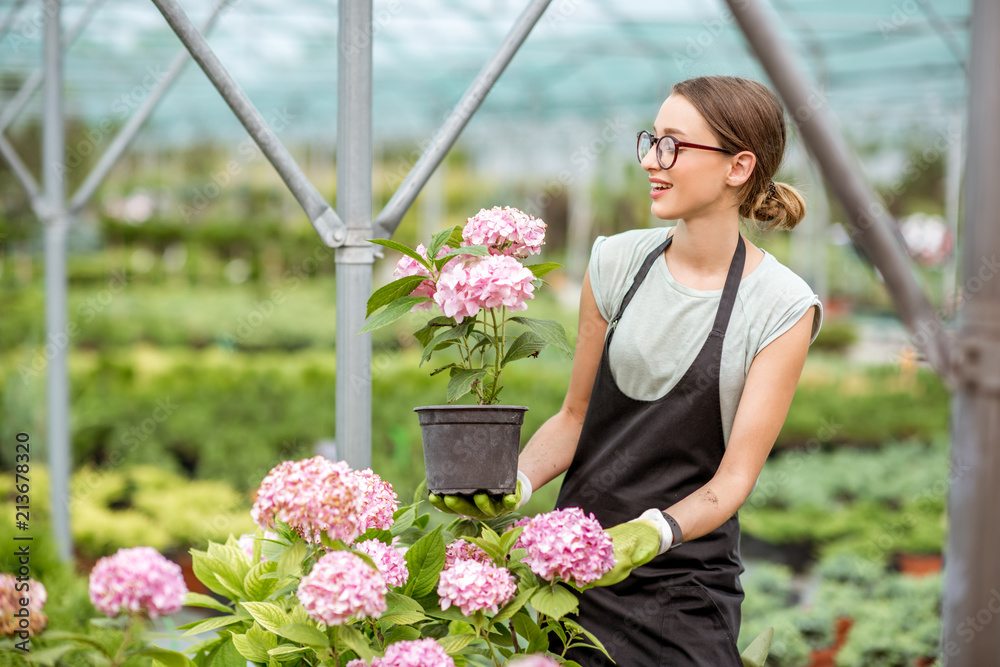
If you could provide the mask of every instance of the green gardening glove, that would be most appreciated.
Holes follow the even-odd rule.
[[[526,503],[531,494],[531,483],[519,470],[515,493],[501,496],[484,493],[475,494],[471,500],[466,496],[428,494],[428,500],[434,507],[443,512],[461,515],[480,521],[491,519],[511,513]]]
[[[634,569],[649,562],[660,553],[661,541],[661,532],[654,521],[639,519],[613,526],[605,531],[613,541],[614,554],[616,562],[613,568],[601,578],[585,587],[608,586],[618,583],[628,577]]]

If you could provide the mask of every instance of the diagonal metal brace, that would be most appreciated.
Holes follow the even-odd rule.
[[[460,134],[548,6],[551,0],[532,0],[518,18],[492,58],[486,63],[385,207],[377,217],[374,224],[376,237],[390,238],[421,190],[457,139]]]
[[[346,237],[346,228],[334,210],[309,180],[259,112],[219,60],[203,36],[175,0],[152,0],[170,26],[240,121],[300,204],[323,241],[329,248],[342,245]]]

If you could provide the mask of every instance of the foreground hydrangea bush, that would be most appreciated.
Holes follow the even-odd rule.
[[[548,652],[551,638],[558,636],[566,646],[586,645],[604,651],[595,638],[565,616],[576,610],[577,598],[568,587],[590,583],[613,565],[610,541],[596,521],[580,512],[555,512],[511,525],[519,516],[485,523],[464,519],[430,529],[430,515],[418,512],[419,504],[400,507],[391,486],[371,470],[351,471],[345,463],[316,458],[278,464],[261,483],[252,515],[260,528],[255,535],[231,536],[226,544],[210,543],[205,551],[193,550],[195,575],[220,598],[188,593],[185,604],[216,610],[222,614],[180,628],[188,635],[214,634],[188,651],[194,664],[203,667],[251,663],[264,666],[327,665],[341,667],[438,667],[517,664],[534,665],[576,664]],[[522,546],[522,531],[530,531]]]

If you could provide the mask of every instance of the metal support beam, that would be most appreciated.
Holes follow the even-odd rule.
[[[878,196],[866,181],[856,159],[849,151],[844,140],[836,131],[821,92],[813,87],[796,65],[796,56],[776,29],[777,19],[762,8],[761,3],[748,0],[727,0],[727,4],[798,128],[805,144],[818,164],[849,219],[851,236],[859,243],[881,272],[899,315],[910,330],[933,368],[947,376],[949,352],[942,322],[936,318],[934,310],[911,271],[909,259],[893,231],[894,223]]]
[[[300,204],[323,241],[329,247],[340,246],[346,239],[346,231],[343,223],[332,208],[309,180],[259,112],[222,64],[204,38],[175,0],[152,0],[160,12],[227,103]]]
[[[66,236],[68,221],[64,207],[65,189],[64,175],[65,143],[61,30],[60,26],[61,0],[49,0],[46,11],[44,42],[45,79],[44,86],[43,176],[48,214],[45,224],[44,250],[45,254],[45,302],[47,342],[53,349],[47,368],[47,433],[51,491],[51,513],[58,557],[65,562],[72,560],[72,540],[69,517],[69,479],[71,464],[69,429],[67,298],[66,255]]]
[[[993,182],[1000,171],[1000,132],[995,121],[1000,115],[1000,43],[995,39],[1000,26],[1000,4],[993,0],[977,0],[973,3],[969,92],[967,179],[965,198],[962,257],[963,275],[955,372],[954,414],[952,421],[952,475],[948,505],[949,524],[946,554],[942,653],[947,667],[974,667],[995,664],[1000,653],[1000,632],[996,628],[1000,585],[1000,525],[994,512],[1000,504],[1000,278],[996,277],[1000,267],[1000,191]]]
[[[484,66],[409,173],[375,221],[375,231],[380,238],[390,238],[424,185],[450,149],[468,122],[552,0],[531,0],[493,56]]]
[[[13,24],[17,14],[26,2],[26,0],[14,0],[9,11],[0,23],[0,39]]]
[[[24,107],[43,82],[45,70],[43,66],[32,73],[23,83],[21,87],[9,103],[5,106],[0,114],[0,133],[5,131]],[[63,37],[62,42],[63,48],[67,49],[77,38],[103,0],[91,0],[75,24]],[[0,29],[0,35],[4,32]]]
[[[167,73],[132,116],[116,135],[111,144],[68,203],[69,210],[75,214],[83,208],[132,141],[160,101],[179,76],[190,57],[190,52],[184,48],[172,61]],[[212,12],[201,28],[201,33],[206,34],[212,29],[221,11],[232,0],[218,0]]]
[[[0,132],[0,156],[7,162],[15,176],[27,195],[37,215],[45,209],[40,198],[39,185],[29,170],[20,158],[15,149]]]
[[[336,443],[341,456],[356,470],[371,467],[371,333],[358,334],[365,321],[367,296],[371,293],[374,246],[366,241],[372,238],[372,163],[373,159],[372,114],[372,0],[352,0],[338,4],[339,19],[337,153],[337,197],[339,213],[349,229],[347,243],[336,250],[336,341],[337,361],[336,384]]]

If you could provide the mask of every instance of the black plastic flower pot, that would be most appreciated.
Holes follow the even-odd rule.
[[[472,494],[483,491],[493,494],[510,494],[516,491],[516,478],[521,428],[527,407],[498,405],[445,405],[415,407],[421,426],[428,491],[437,494]]]

